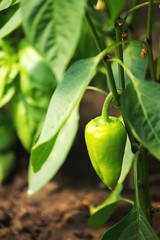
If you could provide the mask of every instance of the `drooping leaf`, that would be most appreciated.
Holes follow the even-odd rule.
[[[58,80],[61,80],[62,75],[67,65],[73,54],[77,44],[79,38],[81,27],[82,20],[86,4],[86,0],[76,1],[78,0],[72,0],[68,1],[64,0],[38,0],[34,1],[30,0],[21,0],[21,7],[23,18],[23,23],[24,29],[29,40],[45,58],[49,61],[56,76]]]
[[[100,205],[98,207],[90,206],[90,212],[91,216],[89,218],[88,223],[93,227],[98,227],[104,224],[110,217],[113,213],[117,205],[122,199],[121,194],[120,196],[123,187],[121,186],[123,185],[117,185],[116,189],[112,192],[108,198]]]
[[[13,31],[20,26],[21,22],[21,18],[20,9],[18,9],[13,15],[5,24],[0,30],[0,38],[4,38],[5,37]]]
[[[40,189],[48,182],[52,179],[57,172],[63,163],[69,151],[76,134],[78,127],[78,121],[79,117],[78,113],[76,108],[76,110],[74,110],[72,114],[62,128],[59,133],[55,143],[51,152],[47,159],[40,170],[36,173],[33,172],[33,168],[30,162],[29,173],[29,184],[28,195],[30,196],[32,195]]]
[[[31,159],[33,167],[34,172],[37,172],[41,167],[48,157],[53,147],[55,137],[74,109],[81,99],[84,93],[86,88],[94,75],[96,71],[96,67],[100,60],[101,56],[99,54],[98,56],[90,59],[81,60],[72,65],[65,74],[63,79],[56,89],[51,99],[47,114],[41,134],[36,144],[32,147]]]
[[[148,57],[142,58],[141,59],[140,54],[142,50],[142,45],[133,43],[132,43],[128,45],[124,51],[124,57],[123,55],[125,65],[129,68],[133,75],[138,78],[143,80],[145,77],[148,65]],[[116,84],[118,90],[120,88],[119,85],[118,68],[118,64],[119,63],[115,62],[112,64],[112,68]],[[130,81],[130,79],[126,72],[124,72],[125,76],[125,85],[127,86]]]
[[[105,0],[107,5],[108,11],[109,9],[110,16],[113,21],[115,21],[120,14],[124,7],[126,2],[126,0]]]
[[[1,154],[0,155],[0,184],[2,184],[9,176],[11,172],[12,171],[15,164],[15,156],[13,152],[9,152]]]
[[[132,82],[128,85],[121,98],[121,108],[123,117],[130,127],[134,135],[139,141],[143,143],[146,148],[158,159],[160,160],[160,104],[159,100],[160,92],[160,84],[153,82],[149,82],[137,79],[138,78],[133,77]]]

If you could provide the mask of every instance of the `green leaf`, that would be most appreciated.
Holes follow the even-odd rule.
[[[1,11],[10,7],[11,6],[20,2],[20,0],[1,0],[0,3],[0,11]]]
[[[5,104],[9,102],[15,93],[16,87],[15,83],[14,85],[14,80],[16,77],[18,73],[18,65],[15,61],[15,57],[13,53],[12,54],[12,49],[10,49],[6,43],[5,44],[3,40],[0,40],[0,63],[1,67],[0,76],[0,87],[1,85],[0,92],[0,107],[4,106]]]
[[[107,231],[107,233],[106,231],[101,239],[102,240],[139,240],[158,240],[158,238],[152,228],[145,216],[140,206],[139,205],[137,209],[135,205],[129,214],[117,224]]]
[[[36,173],[33,172],[32,166],[30,161],[29,174],[29,184],[28,195],[30,196],[32,195],[40,189],[48,182],[51,180],[51,179],[57,172],[63,163],[69,151],[76,134],[78,127],[78,123],[79,117],[77,109],[75,109],[69,118],[60,131],[57,138],[52,150],[46,161],[43,165],[41,169]]]
[[[39,108],[33,106],[28,103],[27,102],[23,94],[19,92],[13,100],[12,111],[14,124],[17,132],[17,134],[22,144],[27,151],[30,151],[33,141],[35,133],[36,133],[38,126],[41,122],[47,110]]]
[[[77,105],[80,101],[84,93],[86,88],[93,77],[96,71],[97,64],[100,62],[101,54],[96,57],[79,61],[72,65],[65,74],[63,79],[56,89],[51,99],[47,114],[41,134],[36,144],[32,147],[31,159],[34,172],[37,172],[41,167],[48,157],[53,147],[55,137],[58,133]]]
[[[117,205],[122,199],[121,195],[120,194],[123,188],[122,185],[117,185],[116,189],[112,192],[108,198],[100,205],[98,207],[90,206],[90,213],[91,215],[88,221],[89,225],[93,227],[98,227],[104,224],[110,217],[113,213]]]
[[[14,129],[12,125],[12,123],[9,118],[4,112],[0,112],[0,151],[5,151],[11,148],[13,145],[15,141],[15,134]]]
[[[21,90],[25,96],[26,101],[31,105],[42,108],[47,109],[51,95],[52,95],[57,85],[57,82],[53,73],[50,67],[44,59],[39,55],[35,49],[30,46],[25,40],[21,44],[21,48],[19,52],[20,65],[20,84]]]
[[[78,0],[72,0],[68,1],[64,0],[38,0],[34,1],[30,0],[21,0],[21,7],[23,19],[23,23],[24,29],[29,40],[45,58],[49,61],[58,80],[61,80],[62,75],[74,52],[79,38],[84,11],[85,10],[86,0],[76,1]]]
[[[122,95],[121,100],[121,108],[123,117],[130,127],[134,135],[156,158],[160,160],[160,120],[159,122],[160,116],[160,103],[159,99],[160,93],[160,86],[158,83],[145,81],[132,77],[132,83],[129,84],[126,89]]]
[[[0,154],[0,184],[2,184],[9,176],[11,172],[12,171],[15,164],[15,156],[13,152],[10,152],[6,153]]]
[[[127,136],[127,141],[126,143],[124,155],[123,160],[121,174],[118,181],[119,184],[123,183],[123,182],[125,179],[131,168],[133,161],[134,154],[132,153],[131,148],[131,144],[129,139]]]
[[[140,79],[145,79],[145,77],[148,65],[148,57],[142,58],[141,59],[140,54],[142,50],[142,45],[133,43],[132,43],[128,45],[124,51],[124,57],[123,55],[125,65],[128,67],[134,76]],[[119,81],[118,70],[118,66],[117,62],[115,62],[112,64],[112,68],[114,76],[116,83],[117,89],[119,89]],[[125,85],[127,86],[130,81],[130,79],[127,73],[125,71]]]
[[[5,37],[12,32],[17,28],[20,26],[21,22],[21,18],[20,9],[18,9],[7,22],[0,30],[0,38],[4,38]]]
[[[120,14],[124,7],[126,2],[125,0],[105,0],[107,5],[107,7],[108,9],[112,20],[115,21]]]

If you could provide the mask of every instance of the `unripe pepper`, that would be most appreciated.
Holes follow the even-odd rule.
[[[96,172],[101,179],[104,183],[109,189],[113,189],[117,182],[119,178],[121,171],[122,163],[124,152],[126,141],[126,136],[127,136],[125,128],[121,121],[117,118],[113,117],[108,117],[108,111],[109,105],[112,99],[112,93],[107,98],[103,106],[102,115],[92,120],[86,125],[85,132],[85,138],[88,151],[92,164]]]

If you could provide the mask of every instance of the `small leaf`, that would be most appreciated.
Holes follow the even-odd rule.
[[[68,1],[64,0],[38,0],[34,1],[30,0],[21,0],[21,7],[23,19],[23,23],[24,29],[29,40],[45,58],[49,61],[56,76],[58,80],[61,80],[62,75],[74,52],[79,39],[82,21],[86,3],[86,0],[76,1],[78,0],[72,0]]]
[[[131,43],[125,48],[124,53],[124,57],[123,55],[125,65],[128,67],[134,76],[140,79],[145,79],[145,77],[148,65],[148,57],[142,58],[141,59],[140,54],[142,50],[142,45],[140,44]],[[116,83],[117,89],[119,89],[119,81],[118,70],[118,66],[117,62],[115,62],[112,64],[112,68],[114,76]],[[125,85],[127,86],[130,81],[130,79],[126,72],[125,73]]]
[[[29,184],[28,195],[30,196],[32,195],[44,186],[45,184],[51,180],[51,179],[57,172],[63,163],[69,151],[76,134],[78,128],[78,124],[79,116],[76,108],[69,118],[60,131],[56,139],[56,141],[50,154],[40,170],[36,173],[33,172],[32,166],[30,161],[29,174]]]
[[[21,18],[20,9],[18,9],[9,20],[5,24],[0,30],[0,38],[4,38],[5,37],[12,32],[17,28],[20,26],[21,22]]]
[[[132,82],[128,85],[121,98],[121,108],[123,117],[130,127],[134,135],[156,158],[160,160],[160,104],[159,100],[160,92],[160,86],[158,83],[152,82],[143,81],[133,77]]]
[[[119,184],[123,183],[123,182],[125,179],[131,168],[133,161],[134,154],[133,154],[131,150],[131,146],[129,138],[127,136],[127,141],[126,143],[124,155],[123,160],[121,174],[118,181]]]
[[[75,108],[75,107],[80,101],[89,83],[94,75],[96,71],[96,67],[100,60],[101,54],[96,57],[92,58],[78,61],[69,68],[65,74],[62,82],[58,86],[55,91],[50,102],[50,103],[44,124],[42,131],[37,143],[33,146],[31,156],[33,168],[34,172],[37,172],[41,167],[48,157],[53,147],[54,139],[57,134]],[[52,142],[53,139],[53,143]]]
[[[122,199],[121,195],[120,194],[122,190],[122,185],[117,185],[116,189],[112,192],[108,198],[102,204],[97,207],[90,206],[90,211],[91,215],[88,221],[89,225],[91,225],[93,227],[98,227],[104,224],[110,217],[114,211],[117,205]]]
[[[15,164],[15,156],[13,152],[7,152],[9,153],[4,153],[2,154],[1,152],[0,157],[0,184],[2,184],[9,176],[11,172],[12,171]]]

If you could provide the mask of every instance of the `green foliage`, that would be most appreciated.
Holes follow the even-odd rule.
[[[21,23],[21,18],[20,9],[18,9],[13,15],[0,30],[0,38],[4,38],[5,37],[17,28],[18,28]]]
[[[142,58],[141,59],[140,54],[142,49],[142,45],[140,44],[130,43],[125,49],[123,53],[123,56],[124,62],[128,69],[130,69],[130,70],[134,76],[140,79],[145,79],[146,72],[148,67],[148,57]],[[118,67],[116,62],[115,61],[112,65],[112,69],[113,71],[117,89],[121,88],[120,87],[119,84]],[[125,85],[127,86],[130,81],[130,79],[127,73],[125,71]]]
[[[90,206],[90,213],[91,215],[88,221],[89,225],[90,225],[93,227],[98,227],[104,224],[110,218],[119,202],[122,200],[123,200],[120,194],[121,194],[123,188],[122,185],[118,185],[115,189],[110,195],[102,204],[97,207]]]
[[[15,58],[15,54],[14,52],[4,41],[0,40],[0,62],[1,66],[0,77],[0,86],[1,84],[0,93],[0,107],[4,106],[5,104],[9,102],[15,93],[16,89],[16,87],[14,81],[18,73],[18,66]]]
[[[84,93],[86,88],[93,77],[95,73],[97,65],[100,60],[99,54],[97,57],[79,61],[72,65],[65,74],[63,79],[56,89],[52,97],[48,110],[42,131],[40,136],[38,140],[32,149],[31,158],[33,169],[36,173],[42,166],[47,159],[52,149],[58,134],[61,128],[75,108],[79,103]]]
[[[39,125],[44,118],[52,93],[56,87],[57,83],[54,76],[52,71],[49,66],[35,50],[25,41],[21,43],[21,47],[19,53],[19,66],[20,82],[18,90],[18,94],[16,96],[13,101],[13,118],[16,130],[17,130],[17,134],[26,150],[30,151],[33,142],[34,136],[37,130]]]
[[[158,240],[158,238],[152,228],[145,216],[139,204],[138,206],[135,205],[129,214],[122,220],[116,225],[108,230],[103,236],[101,239],[102,240],[111,240],[109,239],[116,240],[122,240],[126,239],[135,240],[140,239],[145,240],[149,240],[153,239],[154,240]]]
[[[10,7],[11,6],[16,4],[20,2],[20,0],[1,0],[0,3],[0,11],[4,10]]]
[[[10,151],[6,153],[1,153],[0,156],[0,184],[2,184],[8,177],[13,169],[13,168],[15,164],[15,154],[11,151]]]
[[[0,152],[3,152],[7,150],[13,145],[15,140],[14,129],[12,125],[12,123],[7,116],[6,113],[2,112],[0,112]]]
[[[45,162],[41,168],[41,170],[35,173],[33,172],[33,168],[31,163],[30,161],[29,172],[29,183],[28,196],[31,196],[45,185],[57,172],[65,160],[68,153],[70,149],[76,134],[78,128],[78,124],[79,116],[77,110],[76,108],[61,129],[56,139],[54,146]]]
[[[53,0],[38,0],[34,1],[30,0],[21,0],[21,9],[23,17],[23,26],[29,40],[38,50],[50,63],[55,74],[58,80],[61,80],[64,71],[69,61],[73,55],[75,49],[79,38],[86,0],[76,1],[78,0],[72,0],[68,1],[64,0],[58,1],[60,0],[51,1]]]
[[[114,21],[118,18],[121,12],[125,5],[126,0],[105,0],[107,5],[107,9],[108,8],[111,19]]]
[[[120,98],[120,107],[117,99],[117,106],[122,114],[128,135],[127,142],[123,158],[122,170],[117,185],[106,201],[96,207],[91,206],[89,224],[94,227],[104,224],[110,217],[120,201],[132,202],[122,197],[123,184],[132,166],[134,155],[131,150],[146,154],[150,153],[160,161],[160,106],[159,102],[160,88],[156,80],[155,68],[152,53],[152,5],[158,1],[151,1],[138,5],[138,1],[112,0],[68,0],[35,0],[0,0],[0,7],[0,88],[0,147],[0,184],[4,181],[9,175],[14,166],[15,158],[12,150],[16,141],[17,135],[25,149],[31,153],[29,172],[29,183],[28,196],[31,196],[45,185],[57,172],[65,160],[74,140],[77,131],[79,116],[78,111],[79,105],[89,83],[94,79],[93,84],[99,86],[108,73],[109,82],[108,89],[113,89],[114,100],[118,98],[117,88],[123,92]],[[102,240],[158,239],[147,220],[148,216],[146,212],[150,215],[149,209],[151,208],[147,179],[147,161],[141,164],[138,178],[135,177],[135,200],[134,207],[126,217],[103,235]],[[136,10],[148,6],[147,35],[150,41],[133,40],[132,30],[137,30],[138,26],[134,28],[136,15]],[[144,187],[139,199],[137,182],[140,178]],[[124,31],[128,33],[129,40],[123,44],[120,40]],[[120,15],[119,30],[115,33],[114,23]],[[123,73],[119,69],[117,64],[124,68],[125,90],[122,86]],[[123,45],[123,56],[117,54],[116,47]],[[152,81],[145,81],[147,69],[150,70]],[[157,70],[157,81],[160,74],[160,64],[158,59]],[[97,69],[102,69],[101,74],[97,74]],[[115,61],[110,69],[110,61]],[[147,52],[143,57],[142,49]],[[137,174],[136,167],[133,174]],[[143,171],[143,178],[140,176]],[[114,56],[118,55],[118,59]],[[104,69],[102,66],[104,61]]]
[[[159,139],[160,133],[160,126],[159,122],[160,106],[159,100],[160,90],[160,85],[157,83],[140,80],[134,77],[132,80],[132,83],[129,84],[126,89],[122,95],[122,112],[123,116],[131,128],[134,135],[139,141],[143,143],[146,148],[158,159],[160,160],[160,137]],[[153,110],[157,114],[153,114]]]

